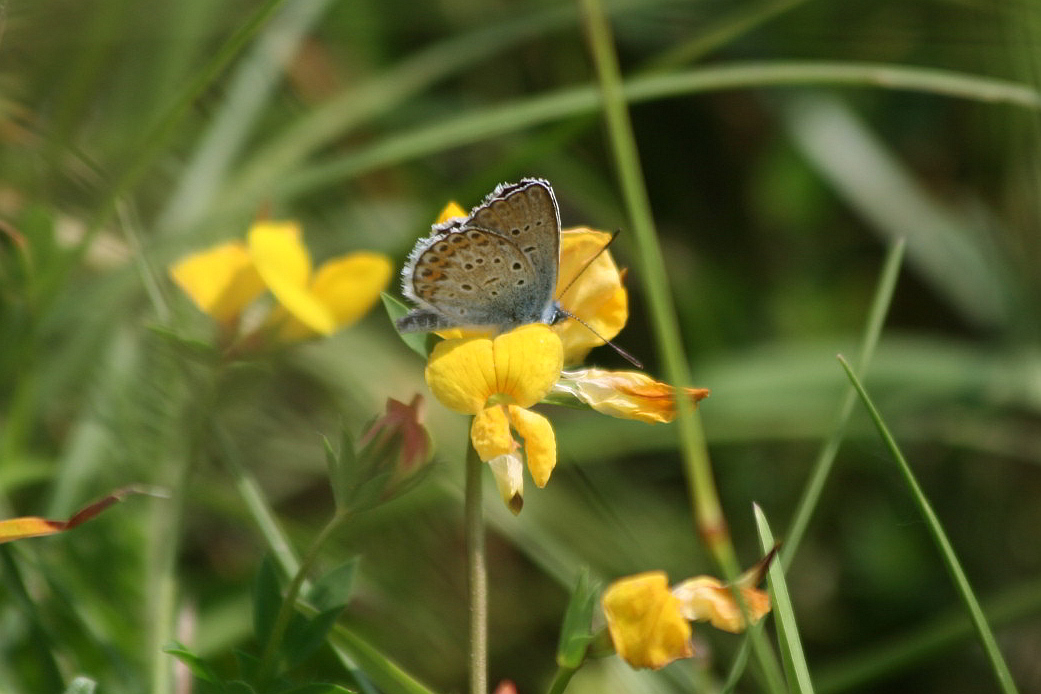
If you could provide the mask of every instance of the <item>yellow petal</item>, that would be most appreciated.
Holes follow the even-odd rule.
[[[222,323],[229,323],[238,317],[244,308],[264,291],[264,285],[251,260],[244,244],[239,241],[231,241],[207,250],[184,257],[170,267],[171,277],[202,311]]]
[[[450,201],[443,209],[436,220],[435,224],[442,224],[454,218],[464,218],[468,216],[465,210],[455,201]]]
[[[425,370],[425,377],[429,387],[437,399],[449,409],[466,414],[476,414],[482,410],[486,402],[495,392],[495,374],[492,341],[485,338],[470,338],[457,340],[446,340],[437,344],[431,354]]]
[[[621,330],[628,318],[627,292],[622,282],[622,276],[609,251],[603,250],[612,234],[585,228],[575,228],[561,232],[560,267],[556,292],[557,299],[560,305],[589,326],[585,326],[575,320],[564,320],[553,327],[561,337],[565,350],[565,364],[579,363],[592,348],[604,344],[600,337],[608,340],[613,339]]]
[[[386,288],[392,273],[392,267],[389,259],[381,254],[369,252],[357,252],[328,261],[320,266],[309,288],[311,296],[331,314],[336,329],[341,329],[361,318],[377,301],[382,290]],[[302,339],[315,335],[309,323],[294,316],[282,325],[280,337],[287,340]]]
[[[610,585],[603,594],[602,604],[611,638],[617,653],[633,667],[658,669],[677,659],[691,656],[693,652],[690,642],[691,632],[690,626],[681,613],[679,601],[669,590],[666,573],[654,571],[623,578]]]
[[[523,326],[490,340],[485,337],[443,341],[436,346],[426,367],[426,380],[435,396],[445,406],[462,413],[477,414],[494,395],[502,401],[528,407],[540,401],[549,391],[560,374],[562,351],[561,342],[547,325],[535,324]]]
[[[629,371],[612,371],[594,368],[588,368],[562,372],[561,378],[554,387],[554,391],[567,393],[586,403],[599,412],[620,418],[632,419],[649,423],[671,422],[675,417],[674,389],[667,384],[660,382],[641,372]],[[694,405],[709,394],[710,390],[699,388],[690,388],[685,391]]]
[[[510,402],[524,408],[532,406],[543,399],[559,377],[562,366],[563,351],[560,340],[550,328],[543,324],[525,325],[498,336],[492,340],[495,372],[495,393],[507,396]]]
[[[335,333],[336,323],[333,313],[310,292],[311,270],[310,257],[300,238],[301,234],[299,226],[293,222],[273,222],[266,221],[254,223],[248,234],[247,241],[250,254],[257,269],[266,285],[284,309],[315,333],[326,335]]]
[[[514,405],[508,405],[510,422],[524,441],[524,449],[530,474],[538,487],[543,488],[547,483],[556,464],[556,452],[555,433],[548,419],[538,414]]]
[[[493,405],[482,410],[475,415],[471,427],[471,441],[481,460],[487,462],[497,457],[511,453],[518,447],[510,434],[510,427],[506,412],[502,405]]]
[[[503,501],[515,516],[521,511],[523,504],[523,465],[518,455],[514,453],[499,456],[488,461],[496,482],[497,488]]]
[[[715,627],[734,633],[738,633],[744,630],[746,626],[740,609],[730,589],[719,580],[709,576],[699,576],[683,582],[674,588],[673,592],[681,603],[684,616],[692,621],[709,621]],[[754,624],[770,611],[770,601],[767,592],[754,588],[739,588],[749,615]]]

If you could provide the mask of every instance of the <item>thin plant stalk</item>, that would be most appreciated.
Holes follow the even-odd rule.
[[[624,197],[631,220],[641,279],[647,293],[652,323],[668,381],[677,389],[676,404],[682,451],[696,519],[697,529],[728,577],[737,577],[739,569],[712,475],[705,437],[699,417],[679,388],[689,386],[691,382],[674,305],[666,278],[664,258],[657,237],[626,102],[608,19],[599,0],[581,0],[589,40],[600,83],[603,110]]]
[[[487,618],[488,613],[487,598],[487,575],[482,490],[482,475],[484,466],[472,445],[468,443],[467,448],[464,509],[464,520],[466,531],[468,590],[470,606],[470,694],[487,694]]]
[[[996,640],[941,523],[917,481],[914,474],[876,408],[848,362],[839,354],[838,359],[859,396],[900,470],[939,550],[949,574],[967,609],[1001,691],[1007,694],[1014,694],[1018,691],[1005,661],[997,645]]]
[[[277,655],[292,617],[302,588],[317,560],[324,545],[353,515],[350,510],[345,508],[337,511],[317,535],[300,564],[289,586],[273,624],[272,629],[262,654],[258,680],[263,683],[273,674],[277,659]]]
[[[667,280],[664,259],[658,240],[628,109],[609,20],[600,0],[579,0],[601,92],[602,107],[627,209],[631,219],[642,279],[650,305],[650,317],[668,380],[674,387],[683,462],[693,509],[696,529],[728,579],[736,579],[740,570],[713,477],[705,436],[699,415],[685,396],[683,388],[692,384],[676,313]],[[783,692],[785,687],[780,667],[766,640],[757,632],[752,632],[753,646],[770,691]],[[747,620],[747,611],[739,591],[734,591],[735,597]]]
[[[843,438],[856,397],[856,392],[851,385],[842,401],[831,433],[822,447],[798,504],[792,521],[777,558],[785,570],[789,568],[820,498]],[[860,345],[858,363],[860,373],[864,374],[872,360],[892,299],[902,263],[906,241],[902,239],[890,247],[880,275]],[[746,639],[733,661],[723,691],[728,692],[732,690],[746,666],[749,644]]]
[[[845,433],[846,427],[856,399],[856,391],[851,385],[843,399],[831,433],[821,450],[799,503],[780,552],[779,560],[785,569],[789,567],[805,533],[813,512],[816,508]],[[886,257],[860,345],[857,370],[861,376],[866,372],[874,355],[895,290],[907,240],[901,239],[890,248]]]
[[[300,570],[301,563],[295,553],[289,540],[280,526],[255,477],[241,465],[231,446],[226,433],[218,429],[216,439],[223,444],[222,456],[250,513],[265,539],[286,578],[296,576]],[[349,672],[356,672],[364,664],[364,674],[375,681],[384,691],[402,694],[433,694],[431,690],[425,687],[363,639],[341,624],[335,625],[329,640],[339,660]],[[305,591],[309,588],[306,578],[301,584],[300,590]],[[300,604],[300,609],[308,614],[310,607],[305,604]]]
[[[152,583],[155,587],[152,612],[151,635],[152,670],[151,691],[155,694],[168,694],[172,689],[172,661],[162,650],[173,634],[178,595],[177,582],[177,561],[186,500],[186,490],[194,455],[199,447],[195,446],[176,461],[178,467],[173,482],[170,486],[170,502],[156,509],[156,546],[158,553],[155,565],[156,575]]]

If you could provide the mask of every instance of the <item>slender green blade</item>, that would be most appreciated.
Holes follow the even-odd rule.
[[[784,575],[784,569],[780,562],[774,561],[770,567],[767,574],[772,605],[783,664],[789,685],[789,691],[808,694],[814,691],[810,677]],[[764,514],[758,504],[752,504],[763,551],[769,551],[775,544],[772,531]]]

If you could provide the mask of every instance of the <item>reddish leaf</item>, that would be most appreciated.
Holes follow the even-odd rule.
[[[33,516],[20,517],[0,521],[0,543],[31,537],[45,536],[71,529],[95,517],[108,507],[133,494],[149,494],[155,496],[163,496],[164,494],[151,490],[135,486],[129,486],[115,491],[81,509],[66,521],[54,520]]]

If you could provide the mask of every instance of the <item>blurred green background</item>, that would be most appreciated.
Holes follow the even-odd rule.
[[[267,547],[221,459],[232,456],[255,475],[297,549],[303,549],[332,511],[320,435],[359,429],[391,398],[426,392],[420,359],[402,344],[380,307],[345,332],[237,368],[216,398],[199,398],[205,369],[164,331],[207,339],[210,326],[168,279],[165,267],[182,254],[243,235],[256,214],[300,220],[316,260],[358,249],[382,250],[398,264],[449,199],[471,208],[499,182],[541,176],[554,184],[564,225],[623,230],[612,251],[622,265],[632,265],[626,218],[595,97],[595,77],[576,6],[535,1],[213,0],[16,0],[6,2],[0,54],[0,504],[2,514],[66,517],[88,501],[131,481],[173,487],[189,459],[182,542],[176,566],[181,638],[226,672],[250,637],[249,587]],[[759,557],[750,503],[758,502],[782,539],[847,382],[834,354],[854,355],[888,245],[905,236],[908,250],[879,351],[865,381],[930,497],[980,599],[992,610],[1001,647],[1021,691],[1041,691],[1041,272],[1040,141],[1041,6],[1026,0],[644,2],[609,5],[624,73],[640,86],[631,109],[644,171],[696,382],[713,390],[701,407],[723,503],[743,563]],[[582,565],[600,580],[660,567],[674,580],[716,571],[693,532],[673,426],[622,422],[587,412],[544,407],[557,429],[560,463],[547,489],[528,488],[523,514],[513,518],[488,485],[491,682],[512,678],[522,693],[546,690],[568,591]],[[811,672],[820,691],[991,692],[994,678],[961,615],[959,600],[893,462],[859,407],[788,579]],[[86,674],[105,692],[148,692],[160,645],[153,631],[168,500],[135,497],[69,534],[9,545],[0,600],[0,691],[49,691],[42,642],[66,678]],[[467,644],[461,491],[467,422],[430,401],[427,416],[438,446],[436,471],[418,490],[353,522],[322,557],[328,567],[359,554],[361,571],[344,622],[438,692],[464,690]],[[656,673],[634,672],[615,658],[592,662],[573,680],[569,693],[709,691],[727,671],[740,638],[697,628],[699,656]],[[629,274],[631,318],[617,341],[661,377],[639,277]],[[324,651],[304,668],[304,677],[340,679],[338,662]],[[220,444],[196,435],[215,421],[228,434]],[[616,354],[598,349],[589,361],[624,368]],[[691,81],[668,89],[657,79],[687,75]],[[758,690],[751,674],[739,689]]]

